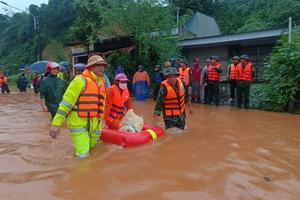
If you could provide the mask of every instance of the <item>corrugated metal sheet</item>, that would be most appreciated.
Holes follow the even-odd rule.
[[[214,36],[210,37],[199,38],[189,39],[185,39],[181,41],[179,41],[179,46],[184,47],[188,47],[203,46],[213,44],[220,44],[233,43],[242,41],[253,40],[265,39],[277,37],[285,33],[285,29],[274,29],[272,30],[267,30],[259,31],[244,33],[229,35]]]

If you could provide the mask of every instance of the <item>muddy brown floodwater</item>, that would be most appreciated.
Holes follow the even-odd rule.
[[[194,105],[195,112],[193,116],[189,116],[187,122],[187,129],[184,134],[174,130],[152,143],[134,148],[121,148],[115,145],[100,143],[93,149],[89,158],[81,160],[74,159],[72,143],[65,125],[57,140],[52,140],[47,133],[50,126],[50,116],[41,111],[37,96],[30,92],[22,93],[16,93],[0,96],[0,199],[29,200],[67,199],[78,200],[87,199],[92,200],[96,199],[113,200],[117,199],[128,200],[154,199],[173,200],[213,200],[217,199],[236,200],[261,199],[272,200],[281,200],[300,199],[300,116],[284,113],[276,113],[253,110],[242,110],[230,107],[218,107],[202,105]],[[154,103],[150,100],[144,102],[134,102],[135,112],[144,116],[146,122],[151,122]]]

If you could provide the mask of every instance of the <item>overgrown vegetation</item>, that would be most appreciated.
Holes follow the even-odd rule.
[[[190,10],[194,12],[198,11],[213,17],[216,19],[219,26],[223,34],[227,34],[234,33],[266,29],[275,28],[280,28],[287,27],[288,17],[292,16],[296,23],[296,25],[300,23],[300,0],[213,0],[187,0],[183,1],[179,0],[173,0],[175,7],[180,7],[180,14],[183,14]]]
[[[0,34],[0,63],[4,65],[5,71],[9,74],[18,73],[18,67],[22,65],[27,65],[36,61],[39,54],[40,59],[48,59],[47,54],[42,57],[42,51],[54,40],[62,46],[68,39],[67,34],[69,27],[73,22],[76,16],[73,4],[75,0],[49,0],[48,4],[42,4],[41,6],[31,5],[29,9],[30,14],[24,12],[22,13],[16,13],[11,16],[0,14],[0,25],[1,29]],[[65,59],[64,54],[50,58],[57,61]],[[35,15],[37,19],[37,30],[34,30],[33,19],[32,15]],[[53,53],[50,53],[52,55],[59,55],[54,52],[58,49],[53,49]],[[12,10],[13,13],[16,10]]]
[[[283,36],[278,45],[274,49],[272,53],[267,60],[264,73],[266,81],[266,83],[261,85],[254,85],[251,92],[252,106],[255,108],[267,110],[278,111],[285,111],[290,101],[293,101],[296,93],[300,88],[300,28],[299,28],[293,32],[292,42],[290,45],[288,42],[287,36]]]
[[[164,7],[157,1],[108,1],[104,2],[95,0],[83,0],[75,2],[77,10],[80,10],[76,21],[71,28],[70,32],[73,38],[80,38],[86,45],[90,45],[96,42],[106,39],[122,37],[132,37],[136,46],[133,55],[129,60],[124,60],[124,56],[115,56],[116,54],[109,55],[115,59],[108,58],[113,64],[117,63],[132,67],[130,70],[135,69],[138,64],[142,64],[148,69],[152,68],[158,62],[164,61],[174,55],[178,55],[179,49],[176,43],[176,38],[172,34],[172,30],[176,25],[176,20],[172,7]],[[123,53],[116,53],[119,55]]]
[[[28,8],[30,13],[16,13],[11,16],[0,14],[0,64],[4,64],[7,74],[13,74],[18,73],[18,66],[27,65],[37,60],[37,57],[58,61],[65,60],[67,56],[64,51],[64,45],[69,42],[80,42],[86,46],[112,38],[131,37],[136,46],[133,52],[116,52],[109,55],[107,59],[112,66],[122,65],[126,66],[126,70],[130,75],[135,71],[138,64],[142,64],[151,72],[155,63],[161,63],[171,57],[179,56],[179,50],[176,44],[177,38],[172,35],[172,30],[176,25],[176,15],[179,14],[179,21],[185,20],[191,13],[200,12],[215,18],[223,34],[251,31],[273,28],[283,28],[287,26],[288,17],[292,16],[295,23],[300,24],[300,0],[187,0],[183,1],[173,0],[171,5],[160,4],[163,1],[152,0],[49,0],[48,4],[43,4],[39,6],[32,5]],[[255,108],[278,111],[284,111],[288,103],[294,98],[296,90],[299,89],[300,43],[299,30],[295,30],[291,46],[287,45],[287,38],[283,37],[268,59],[265,71],[266,85],[252,85],[252,103]],[[38,29],[34,31],[32,14],[38,18]]]

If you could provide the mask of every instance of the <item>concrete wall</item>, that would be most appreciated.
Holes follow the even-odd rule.
[[[219,56],[223,65],[223,68],[222,79],[225,79],[226,77],[227,68],[228,62],[228,48],[227,46],[223,46],[221,47],[209,47],[195,48],[185,49],[182,51],[183,55],[189,62],[190,66],[192,66],[194,57],[195,58],[199,58],[202,66],[206,65],[205,64],[206,59],[213,55],[215,55]]]

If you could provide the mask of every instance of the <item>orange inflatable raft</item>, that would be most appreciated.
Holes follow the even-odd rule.
[[[141,132],[137,133],[122,132],[120,131],[107,128],[102,129],[101,140],[104,142],[106,142],[124,146],[125,147],[137,146],[140,145],[148,143],[160,137],[164,134],[164,129],[158,126],[153,126],[148,124],[144,124],[144,126]]]

